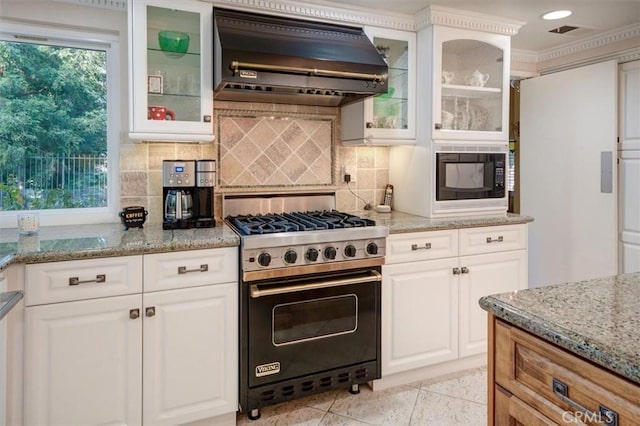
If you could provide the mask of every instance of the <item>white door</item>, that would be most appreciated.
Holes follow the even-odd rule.
[[[520,145],[521,214],[533,216],[534,220],[529,226],[529,286],[534,287],[611,275],[617,272],[616,166],[615,161],[617,126],[617,65],[615,60],[521,81],[520,121],[521,137]],[[612,192],[601,192],[601,152],[611,153]]]
[[[620,119],[619,141],[618,148],[625,150],[640,150],[640,61],[634,61],[620,65],[619,97]]]
[[[619,212],[620,216],[620,246],[619,273],[625,273],[636,272],[640,271],[640,151],[625,151],[619,151],[620,162],[619,166],[620,188]]]
[[[140,425],[142,416],[141,410],[142,396],[142,317],[131,318],[130,309],[140,309],[141,295],[122,296],[29,307],[25,308],[25,398],[24,425],[50,425],[80,426],[91,425]]]
[[[219,284],[192,288],[157,292],[144,294],[144,356],[144,424],[156,426],[182,424],[236,411],[238,394],[238,317],[237,284]]]
[[[444,259],[383,266],[382,299],[382,375],[384,376],[457,358],[458,301],[457,276],[451,272],[458,264],[458,258]]]
[[[460,311],[459,348],[459,355],[462,357],[487,352],[487,312],[480,307],[478,302],[481,297],[493,294],[509,292],[526,288],[527,272],[527,250],[515,250],[496,253],[460,257],[460,264],[461,270],[459,288]]]

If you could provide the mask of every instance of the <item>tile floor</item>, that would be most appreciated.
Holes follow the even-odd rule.
[[[361,393],[357,395],[350,395],[347,390],[333,391],[261,409],[261,418],[255,421],[249,420],[246,415],[238,415],[237,424],[245,426],[260,426],[264,425],[291,426],[295,425],[314,426],[365,426],[369,425],[398,426],[410,425],[415,426],[486,426],[487,395],[486,368],[478,368],[459,373],[374,392],[367,386],[360,386]]]

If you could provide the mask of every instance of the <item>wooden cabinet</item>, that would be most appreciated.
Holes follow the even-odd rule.
[[[640,179],[640,123],[637,118],[640,113],[640,60],[620,65],[619,80],[619,106],[618,181],[619,185],[618,200],[619,254],[618,258],[619,266],[619,273],[640,272],[640,187],[638,183]]]
[[[212,44],[213,30],[213,12],[211,3],[188,0],[170,4],[161,0],[141,0],[128,2],[129,34],[129,94],[130,100],[129,135],[133,140],[211,142],[214,138],[212,118],[213,112]]]
[[[389,70],[387,83],[388,89],[387,93],[342,107],[342,141],[344,145],[378,145],[415,144],[415,133],[416,53],[416,34],[412,32],[373,27],[364,27],[365,32],[387,62]]]
[[[536,424],[549,425],[573,423],[582,424],[603,424],[634,425],[640,417],[640,386],[624,379],[573,354],[490,315],[489,327],[492,338],[490,342],[489,375],[489,424],[512,425],[511,418],[524,425]]]
[[[389,235],[386,245],[388,250],[383,268],[382,303],[382,372],[383,376],[486,352],[487,337],[486,326],[486,312],[479,307],[478,301],[482,296],[527,288],[527,238],[526,225],[501,226]],[[505,245],[496,242],[500,239]],[[479,240],[485,245],[480,247]]]
[[[184,268],[182,272],[162,254],[26,265],[25,376],[25,423],[42,425],[65,424],[126,424],[165,425],[182,424],[227,415],[233,417],[237,407],[238,329],[237,248],[230,248],[171,253]],[[68,279],[78,275],[80,283],[74,284]],[[110,291],[105,290],[111,279],[114,283]],[[211,266],[202,270],[194,264]],[[106,276],[104,281],[96,277]]]

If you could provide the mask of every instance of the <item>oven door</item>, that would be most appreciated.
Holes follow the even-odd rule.
[[[274,382],[377,359],[379,347],[380,274],[378,270],[366,269],[352,272],[316,274],[302,278],[251,283],[248,314],[248,338],[249,348],[248,363],[249,387]]]

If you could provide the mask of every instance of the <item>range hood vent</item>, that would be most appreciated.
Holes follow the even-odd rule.
[[[368,97],[387,92],[388,67],[383,58],[360,28],[214,8],[214,99],[223,100],[329,106],[344,105]]]

